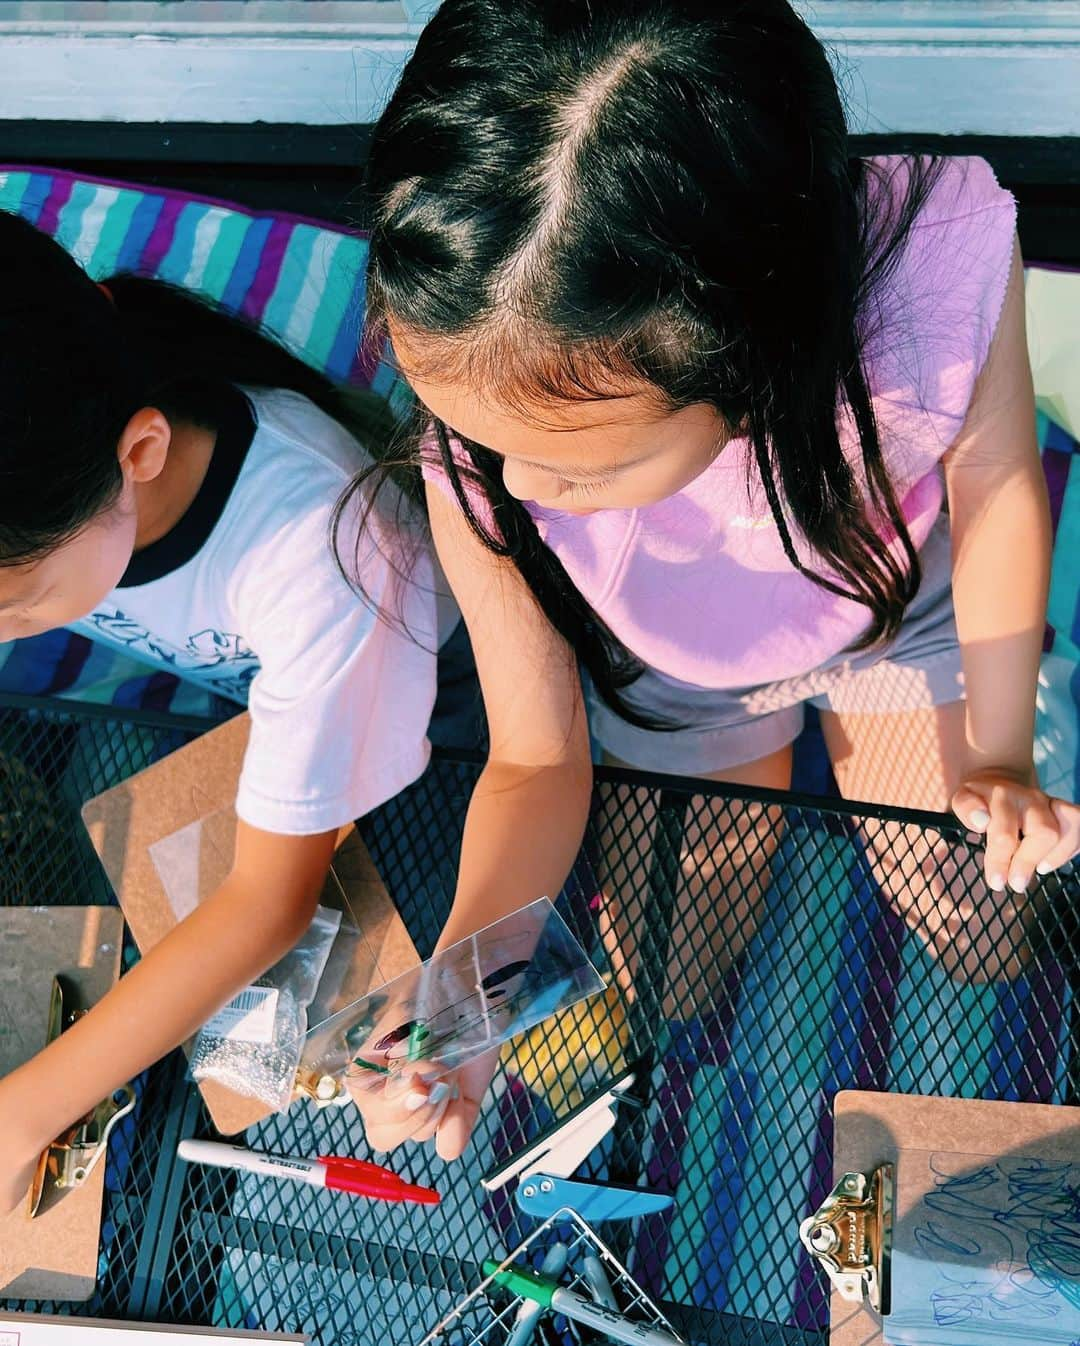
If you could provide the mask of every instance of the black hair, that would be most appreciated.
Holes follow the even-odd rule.
[[[122,485],[116,450],[124,428],[137,409],[153,405],[172,421],[185,420],[214,429],[224,383],[291,389],[306,396],[351,431],[373,453],[388,431],[388,412],[375,396],[335,385],[260,330],[196,294],[153,279],[121,273],[97,285],[62,246],[16,215],[0,213],[0,479],[3,485],[0,509],[0,566],[35,562],[68,540],[116,500]]]
[[[822,45],[784,0],[446,0],[425,30],[372,139],[366,181],[373,218],[368,282],[369,323],[377,333],[390,320],[428,351],[432,377],[462,376],[514,406],[540,398],[593,399],[647,381],[672,410],[701,402],[715,408],[732,431],[744,435],[789,562],[817,585],[865,605],[869,622],[857,649],[891,638],[920,582],[919,561],[885,468],[864,361],[877,288],[889,272],[939,171],[935,160],[901,160],[894,173],[852,157],[838,88]],[[490,550],[511,560],[611,706],[642,723],[620,694],[642,667],[599,620],[541,539],[526,509],[504,487],[499,456],[466,440],[456,458],[447,426],[434,424],[439,458],[472,530]],[[848,461],[838,430],[839,417],[849,417],[861,447],[861,464]],[[481,489],[495,526],[486,525],[469,502],[472,483]]]

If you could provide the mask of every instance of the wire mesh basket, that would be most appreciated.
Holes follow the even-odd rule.
[[[500,1262],[500,1271],[514,1264],[537,1267],[542,1250],[558,1240],[567,1250],[566,1270],[559,1284],[588,1300],[594,1297],[583,1266],[587,1255],[598,1258],[618,1312],[636,1326],[657,1329],[668,1335],[675,1344],[679,1341],[672,1326],[598,1234],[573,1210],[566,1207],[545,1220]],[[486,1278],[427,1334],[417,1346],[506,1346],[514,1334],[521,1301],[500,1288],[492,1274]],[[558,1341],[580,1346],[585,1339],[575,1322],[556,1313],[552,1315]]]

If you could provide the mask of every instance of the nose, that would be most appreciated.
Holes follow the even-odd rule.
[[[554,476],[545,471],[506,458],[503,468],[503,477],[504,485],[510,494],[522,501],[542,499],[553,493]]]

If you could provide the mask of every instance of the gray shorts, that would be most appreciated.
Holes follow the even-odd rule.
[[[586,686],[591,734],[607,753],[632,766],[646,770],[698,776],[757,761],[793,742],[803,727],[806,703],[840,713],[886,713],[928,708],[964,699],[963,678],[952,600],[950,531],[947,516],[941,515],[920,553],[924,577],[918,594],[908,609],[896,640],[884,649],[840,654],[806,675],[748,688],[709,690],[682,683],[649,669],[623,693],[632,706],[680,726],[670,731],[646,730],[630,724],[604,705],[591,687]]]

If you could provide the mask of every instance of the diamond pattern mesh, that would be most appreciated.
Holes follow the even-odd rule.
[[[199,1099],[172,1063],[152,1071],[142,1093],[138,1126],[112,1153],[101,1284],[91,1312],[312,1334],[318,1346],[414,1345],[480,1278],[479,1262],[519,1244],[537,1225],[514,1204],[512,1184],[488,1195],[478,1178],[614,1074],[630,1068],[636,1078],[613,1132],[578,1175],[674,1193],[673,1210],[601,1231],[613,1252],[690,1343],[824,1343],[828,1309],[822,1281],[799,1251],[795,1227],[831,1187],[831,1100],[837,1089],[853,1087],[1058,1102],[1077,1101],[1076,876],[1050,876],[1021,911],[987,896],[971,843],[942,819],[785,795],[746,797],[695,782],[611,771],[599,774],[588,841],[559,902],[563,915],[612,979],[606,994],[543,1025],[508,1049],[466,1158],[446,1167],[426,1148],[406,1145],[391,1162],[405,1177],[443,1192],[439,1208],[391,1206],[176,1163],[175,1142],[181,1136],[214,1134]],[[160,728],[38,713],[1,721],[0,750],[34,772],[42,791],[23,790],[46,846],[4,845],[9,903],[52,881],[52,900],[106,900],[101,874],[69,865],[82,843],[55,799],[76,800],[155,756],[167,737]],[[362,833],[421,953],[429,953],[452,899],[461,822],[479,765],[442,756],[418,783],[362,822]],[[251,1147],[291,1153],[369,1153],[353,1111],[300,1106],[249,1131]]]
[[[79,820],[79,810],[85,801],[180,746],[207,725],[149,712],[123,714],[23,697],[0,697],[0,905],[77,905],[114,904],[115,897]],[[114,1132],[108,1159],[98,1289],[87,1305],[9,1302],[7,1308],[54,1313],[75,1312],[107,1317],[128,1316],[145,1290],[146,1271],[142,1256],[157,1210],[165,1196],[169,1174],[160,1157],[171,1148],[166,1135],[176,1129],[173,1103],[181,1078],[174,1058],[135,1081],[138,1099],[135,1110]],[[125,943],[125,966],[134,959],[135,950]]]

